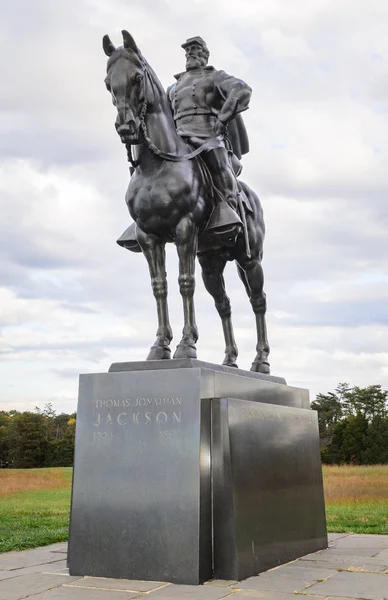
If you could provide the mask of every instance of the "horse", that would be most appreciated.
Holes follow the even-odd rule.
[[[233,246],[198,248],[198,242],[213,212],[209,182],[205,177],[199,153],[212,148],[212,139],[195,152],[177,134],[167,95],[155,73],[143,56],[131,34],[123,29],[123,46],[115,47],[107,34],[103,38],[103,49],[108,58],[105,85],[117,110],[116,130],[128,151],[128,157],[132,165],[132,172],[125,199],[135,227],[134,244],[127,244],[127,249],[142,251],[148,263],[153,294],[156,300],[158,321],[156,339],[149,352],[147,360],[171,359],[170,344],[173,336],[170,324],[167,297],[167,279],[165,265],[165,243],[175,243],[179,261],[179,287],[183,302],[184,325],[181,339],[173,356],[174,359],[197,358],[196,344],[198,337],[194,304],[195,276],[195,259],[198,255],[205,287],[213,298],[222,323],[225,342],[225,356],[222,365],[237,367],[238,351],[233,332],[230,301],[226,293],[223,272],[228,261],[235,261],[256,318],[257,345],[251,371],[268,374],[270,370],[268,359],[269,349],[265,322],[266,304],[263,270],[261,265],[265,230],[262,209],[258,196],[244,183],[239,181],[240,188],[246,195],[250,209],[243,217],[244,226],[238,234]]]

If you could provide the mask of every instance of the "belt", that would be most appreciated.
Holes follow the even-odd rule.
[[[178,117],[176,120],[176,124],[179,126],[184,124],[197,122],[201,123],[205,122],[207,123],[211,123],[215,124],[216,118],[213,114],[190,114],[192,115],[187,115],[182,117]]]

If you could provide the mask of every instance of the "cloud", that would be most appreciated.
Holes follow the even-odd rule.
[[[286,377],[290,384],[308,386],[313,394],[326,391],[344,379],[357,386],[378,383],[388,387],[387,320],[388,279],[386,253],[388,172],[387,155],[388,76],[386,67],[388,7],[379,0],[359,0],[273,1],[196,0],[185,6],[175,0],[111,0],[80,0],[76,3],[54,3],[50,0],[17,0],[0,4],[0,57],[2,81],[0,92],[0,370],[5,408],[30,408],[50,401],[60,410],[75,410],[78,372],[106,372],[111,362],[144,359],[155,337],[156,313],[145,259],[120,249],[114,242],[130,222],[124,198],[129,176],[125,153],[114,129],[115,110],[103,85],[106,63],[100,40],[106,32],[117,46],[121,43],[121,28],[129,29],[165,87],[184,66],[183,40],[200,34],[207,40],[212,64],[246,80],[254,89],[250,110],[243,115],[250,135],[251,152],[244,158],[243,178],[259,193],[264,209],[267,229],[264,255],[265,281],[268,303],[268,325],[273,372]],[[240,353],[239,364],[248,369],[255,353],[254,316],[233,265],[227,265],[226,280]],[[200,329],[199,358],[221,362],[224,344],[218,315],[197,271],[196,314]],[[172,246],[167,251],[170,311],[176,345],[183,325],[176,252]]]

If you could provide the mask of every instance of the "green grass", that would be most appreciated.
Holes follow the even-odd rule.
[[[362,503],[355,505],[349,503],[348,505],[326,504],[327,528],[329,532],[335,532],[340,533],[345,532],[349,533],[372,534],[388,534],[388,501],[380,504],[372,504]]]
[[[61,473],[61,482],[56,481],[53,488],[12,493],[0,494],[0,552],[5,552],[13,550],[21,550],[36,547],[67,540],[68,536],[68,530],[70,503],[70,497],[71,469],[55,469],[51,471]],[[28,475],[33,477],[33,471],[38,475],[41,470],[28,470]],[[24,470],[17,471],[22,475]]]

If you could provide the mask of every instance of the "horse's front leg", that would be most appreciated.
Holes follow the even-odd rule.
[[[197,247],[198,229],[193,223],[190,217],[186,217],[179,222],[176,231],[176,236],[175,241],[179,259],[179,275],[178,282],[183,301],[184,323],[182,339],[178,345],[174,355],[174,359],[189,358],[197,358],[196,343],[198,339],[198,331],[195,320],[194,298],[195,282],[195,262]]]
[[[158,320],[157,338],[148,355],[147,360],[169,359],[171,356],[170,343],[173,337],[169,319],[167,299],[167,281],[165,263],[165,244],[154,236],[146,234],[137,227],[137,240],[148,263],[151,279],[153,293],[156,300]]]

